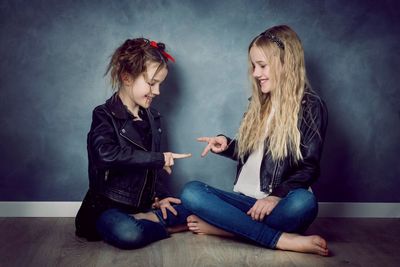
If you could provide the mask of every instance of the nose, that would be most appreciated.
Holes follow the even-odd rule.
[[[153,85],[151,88],[151,92],[152,94],[157,96],[160,95],[159,85]]]
[[[261,74],[259,69],[256,65],[253,70],[253,73],[252,74],[254,78],[257,78],[261,76]]]

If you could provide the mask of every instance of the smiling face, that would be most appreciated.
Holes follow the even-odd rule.
[[[252,75],[256,80],[259,84],[262,92],[266,94],[272,91],[272,82],[270,74],[270,63],[265,55],[262,50],[258,47],[254,45],[251,48],[249,53],[251,62],[253,69]]]
[[[121,76],[122,86],[118,93],[124,105],[128,107],[129,111],[133,113],[133,115],[138,116],[139,107],[149,108],[151,104],[154,97],[160,95],[160,85],[165,79],[168,73],[168,71],[166,67],[159,68],[160,63],[154,62],[147,62],[146,65],[147,70],[143,73],[139,75],[136,79],[133,79],[131,75],[124,72]]]

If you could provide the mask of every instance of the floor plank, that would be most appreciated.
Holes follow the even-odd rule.
[[[400,266],[400,219],[367,219],[319,218],[310,228],[307,233],[312,234],[318,233],[327,239],[331,257],[322,257],[315,255],[266,249],[252,244],[233,239],[195,235],[189,232],[175,234],[170,238],[155,243],[141,249],[128,251],[115,248],[101,242],[87,242],[74,236],[74,218],[0,218],[0,266],[4,267],[25,266],[153,266],[173,267],[186,266],[192,267],[201,266],[318,266],[381,266],[385,267]]]

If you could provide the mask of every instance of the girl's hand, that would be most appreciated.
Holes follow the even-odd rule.
[[[279,202],[281,198],[273,196],[268,196],[265,198],[257,200],[255,204],[253,206],[246,214],[251,216],[253,220],[262,221],[266,215],[268,216]]]
[[[191,154],[180,154],[169,152],[165,152],[164,155],[165,165],[164,163],[164,169],[169,173],[168,168],[165,168],[165,167],[169,167],[173,166],[174,164],[174,159],[181,159],[191,157]],[[171,172],[173,171],[171,170],[170,170]]]
[[[227,149],[228,146],[226,137],[222,136],[218,136],[214,137],[203,137],[197,138],[197,141],[202,142],[206,142],[208,143],[206,147],[204,149],[201,155],[203,157],[207,155],[207,154],[210,150],[215,153],[220,153]]]
[[[176,217],[178,214],[177,212],[171,204],[171,203],[178,204],[182,203],[181,202],[181,200],[177,198],[169,197],[163,199],[159,201],[159,200],[156,196],[154,203],[152,204],[152,208],[155,209],[161,209],[162,215],[163,213],[163,218],[164,220],[167,219],[167,209],[173,213]]]
[[[172,168],[167,166],[164,166],[163,168],[170,176],[172,173]]]

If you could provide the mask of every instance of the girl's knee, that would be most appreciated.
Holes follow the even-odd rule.
[[[132,249],[141,247],[146,244],[146,240],[144,231],[139,222],[133,218],[129,218],[130,215],[119,212],[115,210],[108,210],[103,213],[99,218],[96,223],[96,227],[98,232],[102,236],[103,240],[112,245],[122,249]]]
[[[207,185],[199,181],[192,181],[190,182],[186,183],[181,194],[181,198],[182,202],[185,207],[186,208],[193,211],[193,209],[195,209],[201,205],[203,197],[202,196],[204,190]]]
[[[115,246],[116,246],[123,249],[133,249],[141,247],[145,245],[146,245],[144,233],[142,232],[140,228],[131,226],[129,227],[121,227],[117,229],[114,233],[115,234],[113,242]]]
[[[304,189],[298,189],[291,192],[291,196],[289,197],[293,198],[293,201],[291,201],[289,206],[290,212],[288,213],[295,215],[300,215],[306,213],[314,213],[316,214],[318,210],[318,204],[314,194]]]

